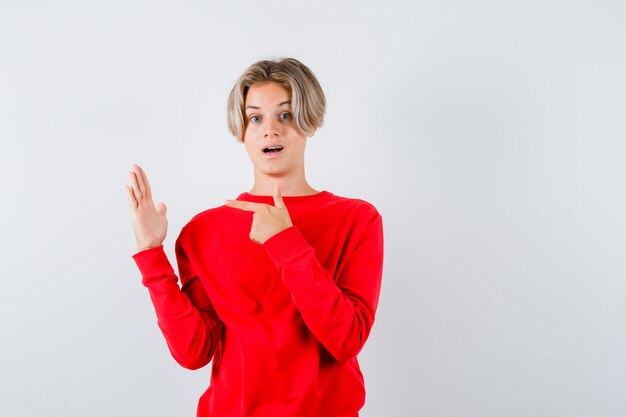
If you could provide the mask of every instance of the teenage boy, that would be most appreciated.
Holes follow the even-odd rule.
[[[174,360],[187,369],[198,369],[213,361],[210,385],[199,400],[197,417],[306,417],[356,417],[365,402],[364,380],[357,359],[373,325],[380,292],[383,263],[383,220],[373,205],[363,200],[343,197],[314,189],[305,179],[304,158],[306,141],[323,123],[326,101],[321,87],[311,70],[295,58],[259,61],[250,66],[234,85],[228,100],[228,123],[231,133],[243,143],[255,171],[252,189],[218,207],[198,213],[184,226],[174,246],[182,289],[162,246],[167,232],[166,207],[162,202],[155,207],[146,173],[134,163],[127,191],[138,252],[133,255],[153,303],[160,327]]]

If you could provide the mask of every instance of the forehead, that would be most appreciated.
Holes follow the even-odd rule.
[[[290,95],[288,90],[280,84],[273,82],[267,83],[258,83],[253,85],[248,89],[245,100],[245,108],[260,108],[267,107],[271,108],[280,106],[290,104]]]

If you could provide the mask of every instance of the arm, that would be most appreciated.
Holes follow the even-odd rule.
[[[382,217],[377,213],[359,230],[354,231],[357,241],[342,268],[337,270],[336,282],[320,264],[316,258],[314,248],[309,245],[294,225],[269,238],[263,245],[279,270],[283,281],[290,290],[294,304],[301,314],[308,328],[337,361],[349,360],[357,355],[365,344],[373,324],[381,287],[383,256],[383,240]]]
[[[178,279],[163,249],[163,245],[138,252],[133,257],[142,274],[142,282],[148,289],[158,320],[158,325],[164,336],[171,354],[180,365],[188,369],[199,369],[210,362],[221,339],[223,324],[218,317],[200,280],[195,273],[179,239],[175,248],[179,271],[183,287],[179,288]]]

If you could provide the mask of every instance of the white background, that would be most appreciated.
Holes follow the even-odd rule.
[[[131,256],[136,251],[124,189],[133,161],[146,169],[157,201],[168,204],[169,232],[164,245],[173,262],[173,243],[183,225],[195,214],[252,188],[252,169],[244,149],[226,130],[227,93],[245,68],[258,59],[296,56],[318,75],[329,101],[326,123],[307,145],[307,176],[313,187],[372,202],[383,215],[385,231],[385,267],[380,305],[371,337],[359,357],[368,393],[362,417],[622,416],[626,414],[626,126],[626,7],[624,1],[397,1],[306,2],[112,1],[0,1],[0,148],[2,289],[0,293],[0,416],[192,416],[209,380],[210,366],[193,373],[176,365],[157,326],[153,308]]]

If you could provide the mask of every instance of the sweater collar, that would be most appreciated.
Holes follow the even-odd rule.
[[[295,196],[283,196],[283,199],[286,204],[310,203],[316,201],[325,197],[332,196],[333,194],[325,190],[323,190],[317,193],[309,195]],[[239,200],[254,202],[264,203],[273,205],[273,195],[254,195],[247,192],[243,192],[236,198]]]

